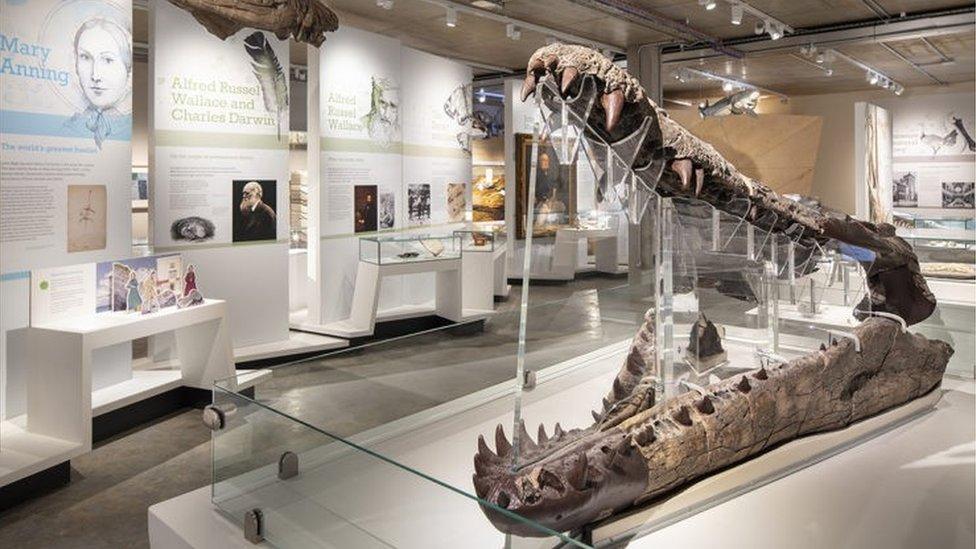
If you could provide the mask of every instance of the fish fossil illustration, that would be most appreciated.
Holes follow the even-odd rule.
[[[648,98],[638,81],[598,52],[581,46],[554,44],[540,49],[529,59],[522,100],[538,92],[549,109],[558,110],[565,103],[582,118],[584,137],[613,146],[638,143],[628,158],[630,176],[640,183],[633,192],[653,192],[682,201],[700,201],[737,216],[762,231],[788,235],[813,255],[831,240],[857,249],[868,278],[868,295],[856,308],[861,324],[852,330],[860,345],[848,338],[786,363],[742,375],[657,403],[654,387],[660,381],[653,370],[656,343],[654,310],[649,311],[591,427],[566,431],[557,423],[551,437],[541,425],[534,441],[521,424],[512,444],[498,425],[494,452],[480,436],[474,462],[473,485],[488,518],[500,531],[527,536],[544,535],[499,508],[557,531],[571,531],[684,487],[691,482],[801,436],[844,427],[928,393],[939,385],[952,350],[948,344],[908,333],[900,322],[861,313],[866,310],[897,315],[912,325],[930,316],[936,305],[911,246],[895,235],[895,226],[858,221],[812,203],[783,198],[767,186],[742,174],[712,147],[683,128]]]
[[[265,110],[274,117],[277,122],[277,137],[280,142],[282,120],[288,113],[289,98],[288,89],[288,80],[276,55],[264,33],[260,32],[254,32],[244,39],[245,50],[251,58],[251,65],[252,69],[261,89]]]
[[[958,132],[959,131],[954,129],[944,136],[942,136],[935,134],[927,134],[923,131],[920,137],[920,141],[925,145],[931,148],[933,152],[932,154],[935,155],[945,146],[952,146],[956,144]]]
[[[956,117],[952,117],[953,124],[957,130],[961,133],[967,144],[968,150],[972,152],[976,152],[976,142],[970,134],[966,128],[962,119]]]

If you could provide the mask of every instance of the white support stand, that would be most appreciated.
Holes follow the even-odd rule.
[[[532,277],[559,280],[572,280],[578,272],[594,271],[611,274],[621,274],[626,272],[626,268],[619,265],[619,259],[617,245],[617,229],[594,229],[560,228],[556,233],[552,262],[552,268],[547,277],[537,277],[534,273]],[[595,268],[581,263],[578,257],[579,244],[581,240],[593,240],[595,260]]]
[[[6,485],[90,451],[92,442],[92,418],[181,386],[209,390],[215,380],[233,378],[235,371],[231,348],[226,302],[219,300],[206,300],[204,304],[184,309],[169,308],[153,314],[105,313],[40,324],[8,332],[8,360],[24,363],[28,372],[27,389],[27,413],[0,423],[0,486]],[[131,369],[131,343],[134,339],[172,333],[173,349],[168,361],[151,369]]]
[[[359,261],[350,314],[346,319],[322,325],[297,325],[298,329],[345,338],[367,337],[373,334],[377,319],[390,320],[416,317],[434,314],[455,322],[465,320],[462,310],[461,258],[381,264]],[[381,279],[385,277],[420,273],[436,273],[435,303],[433,307],[403,307],[378,314],[378,305]]]
[[[473,251],[463,250],[461,258],[462,266],[462,296],[463,312],[465,316],[481,313],[486,314],[494,311],[494,296],[506,297],[511,287],[507,284],[507,252],[505,247],[500,246],[491,251]]]

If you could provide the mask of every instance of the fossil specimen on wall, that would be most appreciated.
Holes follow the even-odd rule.
[[[337,14],[326,0],[170,0],[171,3],[191,13],[208,31],[222,39],[229,37],[243,28],[259,29],[271,32],[283,40],[291,36],[297,41],[320,46],[325,39],[325,33],[335,31],[338,27]]]
[[[776,367],[762,368],[656,404],[654,386],[660,381],[652,370],[655,351],[654,312],[650,310],[591,427],[565,431],[557,424],[551,437],[541,425],[534,441],[520,424],[515,449],[498,425],[494,452],[480,436],[473,480],[478,497],[556,531],[570,531],[659,497],[728,466],[747,460],[778,445],[808,434],[842,428],[926,394],[939,385],[952,350],[948,344],[902,331],[902,323],[872,316],[854,329],[861,350],[849,338]],[[893,225],[862,222],[812,204],[781,197],[764,184],[742,175],[710,145],[692,135],[649,100],[637,81],[598,52],[582,47],[557,44],[543,47],[531,57],[522,94],[524,100],[540,89],[543,101],[552,109],[597,90],[597,100],[583,123],[584,135],[613,146],[645,133],[628,168],[647,190],[664,196],[696,199],[741,218],[761,230],[787,235],[813,251],[832,241],[857,249],[868,278],[869,294],[857,308],[896,314],[912,325],[927,318],[936,306],[910,245],[895,235]],[[485,505],[486,516],[502,531],[529,537],[543,533]],[[546,78],[550,85],[536,86]]]

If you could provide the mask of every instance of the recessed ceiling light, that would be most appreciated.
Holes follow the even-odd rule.
[[[733,89],[733,83],[727,81],[723,83],[722,87],[723,91],[727,92],[727,93],[732,91]]]
[[[764,33],[765,31],[765,26],[763,21],[757,21],[754,28],[754,32],[756,35],[760,35]]]
[[[736,3],[731,6],[731,18],[730,22],[734,25],[741,25],[743,17],[744,10],[741,4]]]
[[[458,18],[457,11],[455,8],[448,6],[446,9],[446,17],[445,22],[447,26],[452,28],[457,26],[457,20]]]
[[[394,0],[376,0],[376,5],[381,8],[388,10],[391,10],[394,6]]]

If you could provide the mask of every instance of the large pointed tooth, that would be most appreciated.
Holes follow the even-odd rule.
[[[572,487],[579,491],[583,490],[586,486],[588,464],[585,452],[581,451],[577,456],[576,462],[572,467],[567,476],[567,480]]]
[[[540,424],[538,428],[538,434],[537,436],[538,440],[538,444],[541,445],[548,443],[548,437],[546,433],[544,425]]]
[[[591,414],[595,422],[599,422],[601,419],[601,414],[593,410],[591,410]]]
[[[478,454],[476,455],[484,456],[487,460],[494,461],[498,459],[498,457],[489,447],[486,443],[483,436],[479,434],[478,441]]]
[[[678,423],[682,425],[687,427],[692,425],[692,421],[689,410],[686,406],[681,406],[677,412],[672,415],[672,418]]]
[[[558,57],[555,55],[547,55],[543,61],[545,68],[550,71],[555,71],[558,65]]]
[[[620,400],[627,396],[627,391],[623,386],[619,378],[615,378],[613,384],[613,392],[615,400]]]
[[[751,386],[746,376],[743,376],[738,384],[735,385],[736,388],[743,393],[747,393],[751,390]]]
[[[713,405],[709,396],[705,395],[702,399],[696,402],[695,405],[696,409],[701,413],[707,415],[714,413],[715,410]]]
[[[574,67],[566,67],[563,71],[560,85],[561,93],[565,95],[568,89],[579,75],[579,71]]]
[[[689,159],[678,159],[671,162],[671,170],[678,174],[681,184],[681,189],[689,189],[691,180],[694,170],[692,161]]]
[[[700,196],[704,181],[704,170],[700,168],[695,169],[695,197]]]
[[[762,367],[754,376],[756,379],[761,380],[767,380],[768,378],[768,374],[764,367]]]
[[[506,437],[502,425],[498,424],[495,434],[496,450],[499,457],[504,457],[508,456],[512,448],[511,444]]]
[[[520,453],[520,456],[524,456],[525,454],[538,448],[537,444],[532,440],[525,427],[524,421],[520,421],[519,426],[519,434],[518,441]]]
[[[608,132],[613,130],[619,121],[625,101],[623,90],[617,89],[609,93],[604,94],[601,98],[601,102],[606,114],[605,123],[605,127]]]
[[[492,484],[490,480],[486,478],[481,477],[476,474],[472,476],[472,480],[475,488],[476,495],[482,499],[486,499],[491,489]]]
[[[603,410],[607,410],[611,407],[611,403],[608,399],[604,397],[602,400]]]
[[[531,72],[529,72],[524,80],[523,85],[521,92],[521,99],[524,103],[535,91],[536,87],[536,76]]]
[[[559,422],[558,424],[558,421],[555,425],[554,430],[554,438],[560,438],[564,436],[565,432],[562,428]]]
[[[527,68],[527,73],[531,73],[545,69],[545,64],[541,57],[537,57],[532,59],[529,64]]]

